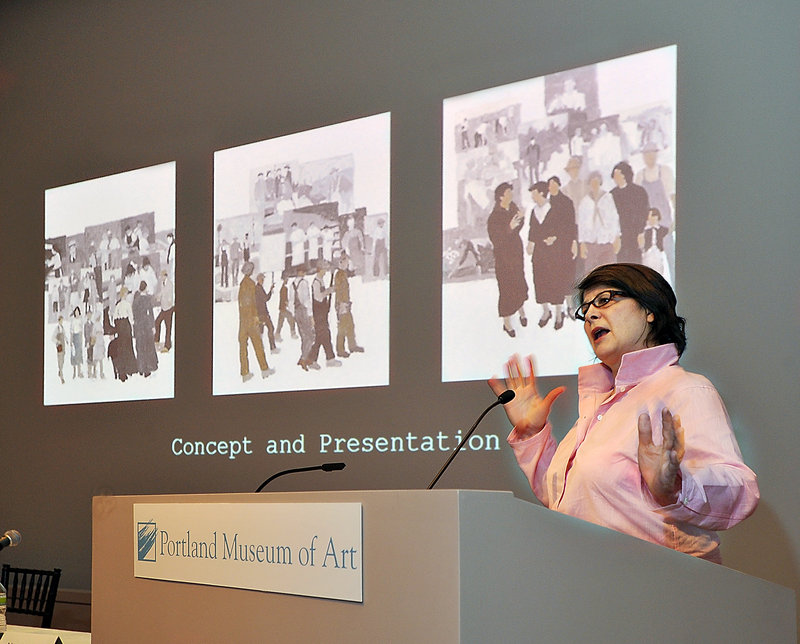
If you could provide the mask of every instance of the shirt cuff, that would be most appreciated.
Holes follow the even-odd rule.
[[[680,468],[681,484],[677,499],[674,503],[658,507],[655,511],[668,515],[673,515],[677,512],[686,512],[687,509],[692,512],[689,504],[691,499],[696,499],[698,495],[704,496],[702,488],[698,486],[692,476]]]
[[[522,445],[535,444],[538,442],[544,442],[551,432],[551,427],[549,422],[538,432],[529,436],[524,436],[519,432],[517,430],[516,426],[513,428],[507,437],[507,441],[511,446]]]

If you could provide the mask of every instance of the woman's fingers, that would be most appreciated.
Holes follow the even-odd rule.
[[[509,388],[506,383],[495,376],[492,376],[488,381],[489,386],[495,394],[499,396],[502,392]]]
[[[559,386],[548,393],[545,397],[544,401],[547,409],[549,410],[552,406],[555,400],[562,394],[566,391],[566,386]]]
[[[509,388],[516,389],[525,386],[524,378],[524,374],[520,364],[520,357],[515,353],[508,361],[506,364],[507,382],[509,384]]]
[[[643,412],[638,418],[638,424],[639,442],[641,446],[646,447],[652,446],[652,432],[649,414]]]

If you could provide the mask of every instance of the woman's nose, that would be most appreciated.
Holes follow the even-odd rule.
[[[600,316],[599,309],[592,303],[589,307],[585,316],[587,320],[590,319],[598,319]]]

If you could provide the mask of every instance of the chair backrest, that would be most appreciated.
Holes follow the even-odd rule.
[[[6,588],[7,596],[7,612],[31,615],[42,616],[42,627],[48,629],[51,625],[57,592],[62,569],[42,570],[12,567],[8,564],[3,564],[0,574],[0,582]]]

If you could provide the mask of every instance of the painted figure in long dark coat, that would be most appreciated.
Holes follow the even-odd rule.
[[[524,221],[524,215],[513,201],[512,185],[504,181],[495,188],[495,206],[487,221],[488,234],[493,246],[495,259],[495,272],[499,290],[498,313],[503,320],[503,330],[512,338],[517,334],[512,325],[511,317],[518,313],[521,326],[527,326],[527,320],[524,309],[524,303],[528,298],[528,287],[524,274],[524,254],[520,230]]]
[[[534,284],[537,302],[542,305],[543,314],[539,322],[540,327],[545,327],[552,317],[554,307],[555,315],[554,329],[559,330],[563,325],[565,315],[564,302],[571,291],[575,273],[575,259],[577,255],[577,228],[573,203],[560,189],[560,180],[554,176],[546,182],[538,182],[531,187],[531,192],[535,205],[530,221],[529,240],[533,245],[532,257]],[[540,208],[544,212],[543,218],[537,218],[536,211]]]
[[[122,286],[119,293],[119,299],[115,306],[113,315],[114,321],[113,325],[109,325],[109,331],[117,335],[109,344],[108,355],[111,359],[114,366],[115,377],[124,382],[129,376],[138,372],[137,363],[133,348],[133,313],[131,305],[128,299],[128,287]]]
[[[641,259],[640,250],[638,246],[638,236],[644,229],[646,224],[649,205],[649,196],[643,187],[633,183],[633,170],[627,162],[622,161],[615,166],[612,172],[612,178],[616,185],[611,191],[619,215],[621,234],[621,246],[618,256],[618,262],[626,262],[639,263]]]
[[[134,322],[134,334],[136,349],[138,372],[146,378],[158,369],[158,359],[155,348],[153,307],[152,298],[147,292],[147,284],[144,280],[140,282],[139,291],[135,294],[132,307]]]

